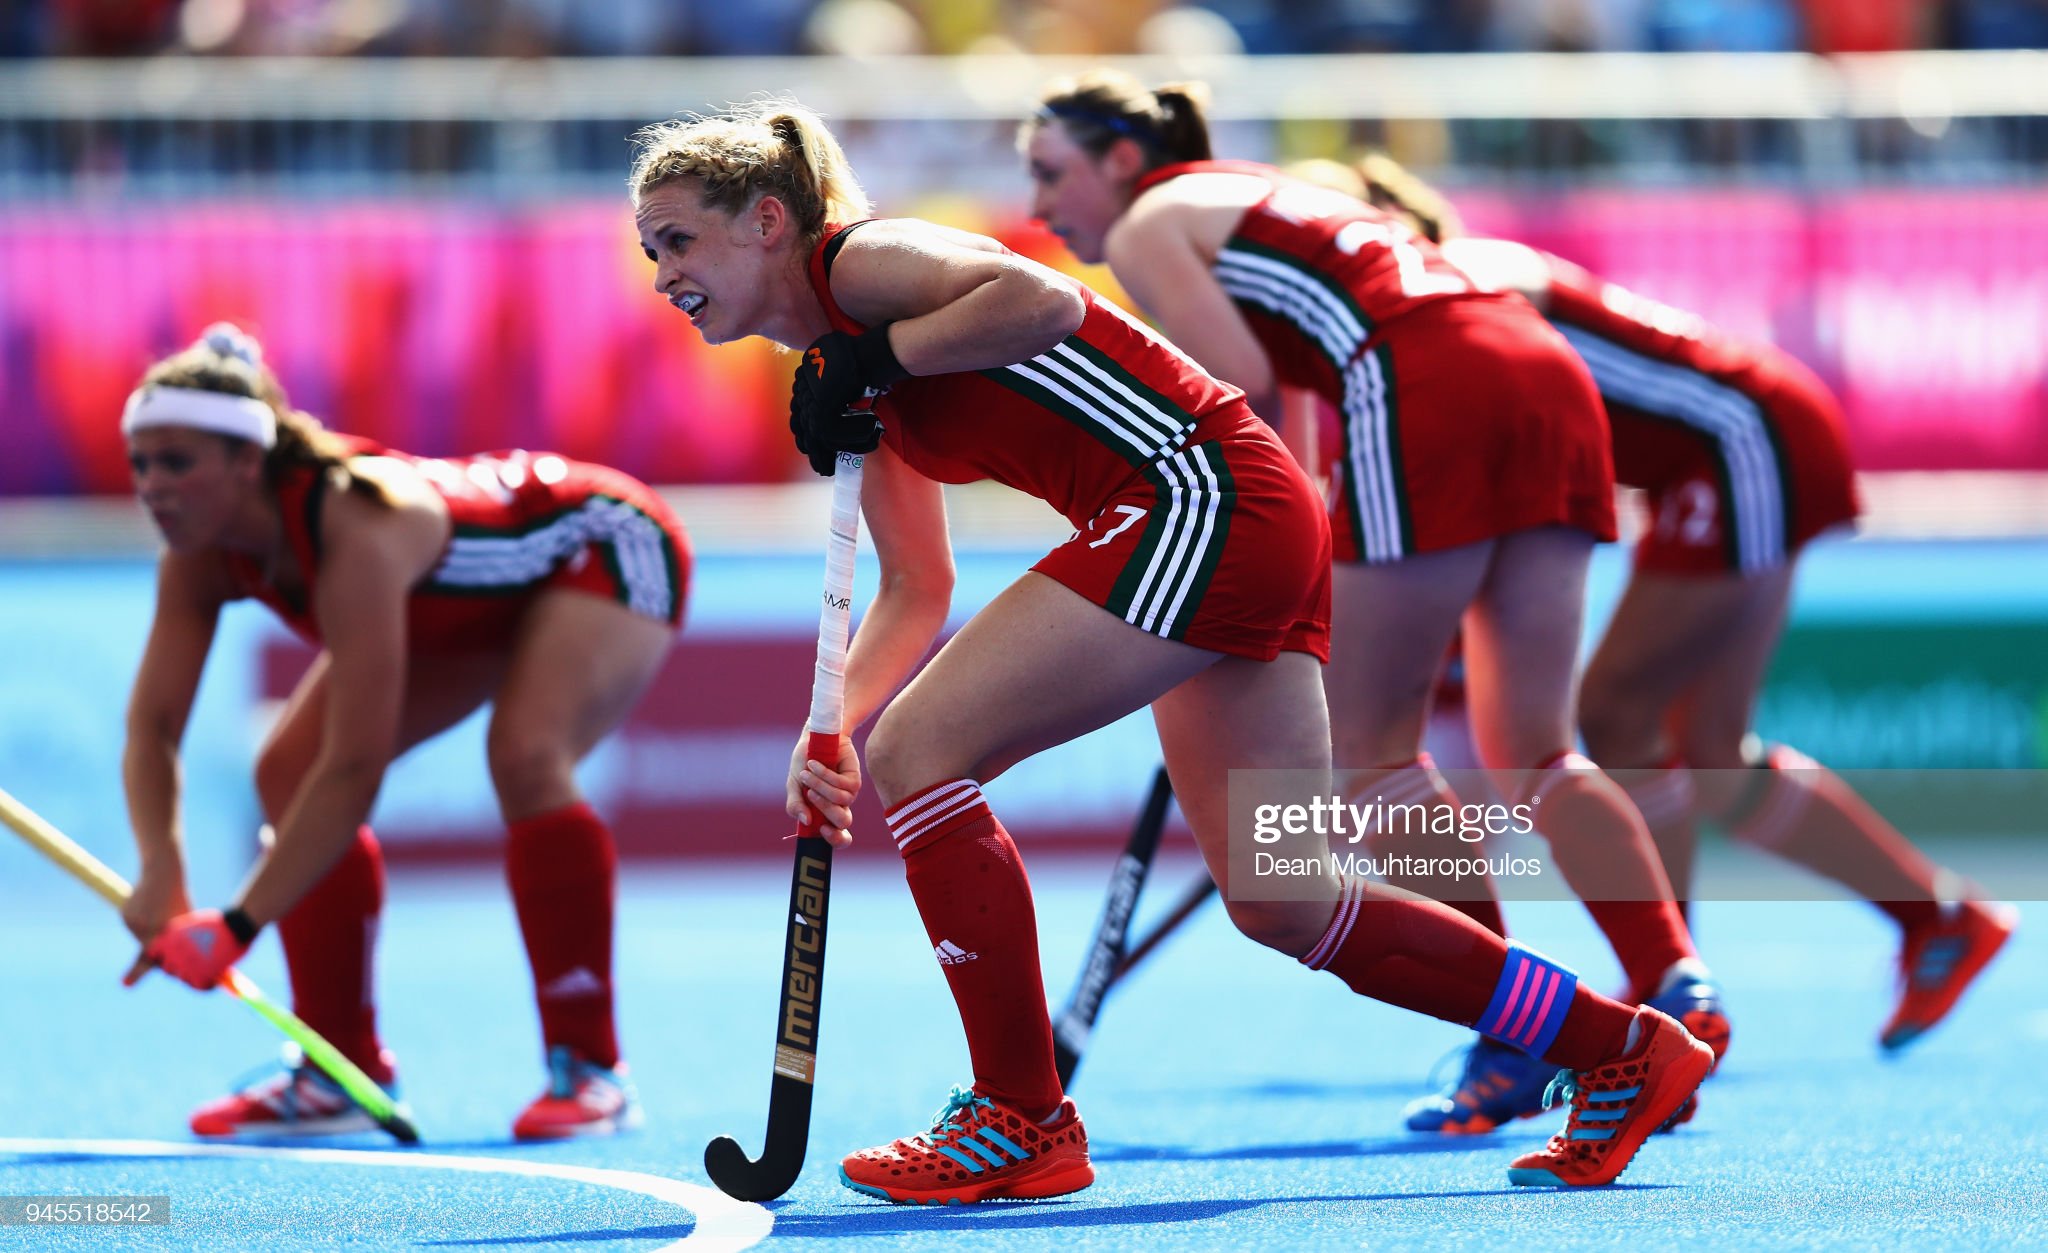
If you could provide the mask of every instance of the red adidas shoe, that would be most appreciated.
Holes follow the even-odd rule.
[[[1678,1114],[1715,1064],[1711,1048],[1692,1037],[1677,1021],[1650,1007],[1636,1010],[1638,1045],[1623,1056],[1576,1074],[1561,1071],[1558,1084],[1572,1100],[1566,1127],[1540,1150],[1515,1159],[1508,1172],[1511,1183],[1524,1186],[1596,1186],[1611,1183],[1623,1172],[1643,1142]]]
[[[1900,1000],[1880,1033],[1880,1046],[1887,1051],[1899,1050],[1938,1024],[1953,1008],[1970,985],[2006,943],[2016,929],[2019,914],[2012,906],[1967,900],[1944,909],[1945,916],[1934,925],[1917,929],[1905,935],[1899,958]]]
[[[841,1163],[841,1182],[856,1191],[896,1203],[962,1204],[997,1198],[1046,1198],[1086,1189],[1094,1181],[1085,1132],[1071,1098],[1064,1100],[1054,1120],[1043,1125],[970,1089],[956,1087],[928,1132],[849,1155]]]
[[[582,1059],[566,1046],[556,1045],[548,1050],[549,1086],[518,1115],[511,1131],[518,1140],[553,1140],[612,1134],[641,1126],[642,1114],[634,1088],[625,1075],[624,1063],[608,1070]]]
[[[296,1046],[286,1046],[284,1069],[197,1108],[188,1119],[192,1134],[207,1138],[257,1137],[266,1138],[329,1136],[375,1131],[379,1125],[327,1076],[305,1061]],[[381,1053],[379,1069],[394,1076],[380,1085],[395,1097],[398,1092],[389,1051]]]

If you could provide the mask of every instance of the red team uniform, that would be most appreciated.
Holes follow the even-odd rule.
[[[672,628],[681,625],[691,554],[681,523],[652,489],[608,467],[518,450],[447,459],[418,458],[358,438],[342,437],[352,457],[389,457],[420,471],[446,504],[453,526],[445,552],[407,599],[408,653],[416,658],[511,649],[527,608],[543,590],[566,587],[609,598]],[[505,846],[506,868],[534,976],[543,1037],[555,1075],[550,1091],[513,1125],[519,1139],[575,1134],[596,1117],[579,1104],[593,1066],[622,1094],[611,987],[612,900],[615,859],[610,831],[586,803],[510,821]],[[331,869],[279,921],[297,1014],[379,1082],[392,1080],[392,1059],[381,1047],[372,997],[371,955],[385,893],[382,853],[366,825]],[[194,1113],[192,1127],[201,1136],[348,1130],[355,1113],[343,1095],[305,1067],[211,1103]],[[285,543],[310,589],[320,569],[320,518],[332,487],[324,469],[295,466],[275,487]],[[308,643],[322,646],[322,631],[302,593],[277,588],[259,562],[241,554],[221,554],[239,593],[263,602]],[[606,1125],[626,1127],[639,1115],[627,1096]]]
[[[1612,425],[1616,478],[1649,494],[1654,522],[1635,551],[1638,568],[1667,574],[1756,573],[1782,566],[1808,541],[1829,528],[1855,520],[1858,502],[1843,415],[1833,395],[1805,365],[1774,347],[1729,338],[1694,316],[1604,282],[1571,263],[1545,253],[1550,272],[1546,314],[1590,368]]]
[[[1046,354],[1002,368],[903,379],[878,400],[884,442],[912,469],[943,484],[991,479],[1048,502],[1076,527],[1077,534],[1032,567],[1143,630],[1210,650],[1270,661],[1282,651],[1301,651],[1329,660],[1330,546],[1313,487],[1236,388],[1214,380],[1176,349],[1077,282],[1087,308],[1081,328]],[[853,225],[828,228],[810,263],[812,283],[834,330],[857,334],[866,329],[839,309],[829,290],[829,267]]]
[[[1338,410],[1341,438],[1332,475],[1330,516],[1337,559],[1378,563],[1451,548],[1546,525],[1566,525],[1608,540],[1615,536],[1609,437],[1590,377],[1553,329],[1520,297],[1481,291],[1402,220],[1348,196],[1296,180],[1267,165],[1205,160],[1162,166],[1139,180],[1138,192],[1183,174],[1234,173],[1265,179],[1273,190],[1246,214],[1217,257],[1213,272],[1247,318],[1282,384],[1315,392]]]
[[[1601,281],[1577,266],[1548,254],[1547,316],[1585,360],[1597,382],[1612,424],[1617,477],[1649,493],[1653,524],[1636,548],[1638,570],[1673,576],[1757,575],[1787,567],[1806,543],[1830,528],[1854,522],[1859,504],[1843,414],[1834,396],[1804,364],[1770,345],[1735,340],[1694,316]],[[1722,822],[1737,840],[1769,850],[1848,886],[1901,926],[1900,997],[1878,1039],[1887,1051],[1902,1048],[1941,1021],[2009,938],[2017,921],[2013,909],[1979,899],[1978,890],[1935,866],[1839,778],[1788,745],[1772,745],[1763,755],[1758,783]],[[1654,815],[1679,871],[1690,876],[1693,795],[1681,765],[1639,786],[1646,815]]]
[[[640,614],[680,626],[692,557],[681,523],[653,490],[619,471],[550,454],[514,450],[447,459],[417,457],[345,436],[354,456],[388,457],[410,465],[428,480],[447,505],[453,526],[449,545],[441,560],[409,599],[407,615],[409,651],[420,654],[492,651],[510,646],[525,607],[546,588],[571,587],[616,600]],[[276,488],[285,541],[310,587],[319,569],[319,520],[328,487],[325,474],[306,467],[290,473]],[[287,596],[265,579],[260,564],[243,554],[226,554],[225,560],[243,592],[268,606],[303,639],[317,646],[323,642],[309,605]]]
[[[1332,550],[1325,506],[1292,455],[1233,387],[1213,379],[1180,352],[1076,282],[1086,310],[1078,330],[1031,360],[985,370],[900,379],[876,402],[886,444],[912,469],[941,483],[993,479],[1052,503],[1078,531],[1033,568],[1145,631],[1216,651],[1269,662],[1286,650],[1328,661]],[[1036,942],[1036,917],[1018,851],[971,777],[940,780],[890,802],[888,829],[905,861],[906,879],[959,1009],[974,1066],[975,1086],[957,1090],[928,1132],[848,1155],[840,1178],[857,1191],[904,1203],[1063,1195],[1094,1180],[1077,1111],[1059,1082]],[[1522,1046],[1584,1065],[1589,1083],[1608,1084],[1606,1060],[1625,1053],[1636,1011],[1599,997],[1554,963],[1489,936],[1445,906],[1405,897],[1365,909],[1373,890],[1353,879],[1303,965],[1332,972],[1351,989],[1454,1021],[1531,1024]],[[1710,1054],[1669,1021],[1641,1017],[1640,1039],[1625,1064],[1661,1121],[1704,1072]],[[1589,508],[1612,524],[1605,437],[1590,381],[1554,333],[1520,301],[1538,336],[1548,339],[1592,416]],[[850,228],[829,228],[810,260],[811,285],[836,333],[866,333],[831,297],[828,268]],[[1529,1181],[1558,1184],[1550,1155],[1519,1159]],[[1648,1124],[1601,1131],[1633,1152]],[[1539,1012],[1519,991],[1528,978],[1549,979]],[[1626,1156],[1598,1153],[1609,1178]]]

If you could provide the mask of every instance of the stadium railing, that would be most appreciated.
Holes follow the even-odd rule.
[[[290,190],[412,191],[542,196],[616,189],[627,156],[623,138],[645,122],[767,93],[791,92],[844,128],[854,156],[886,144],[899,195],[943,184],[968,194],[1012,181],[1011,126],[1046,78],[1103,62],[1032,58],[443,60],[433,59],[212,59],[166,57],[137,61],[43,60],[0,65],[0,199],[66,197],[97,186],[141,196]],[[2039,180],[2048,155],[2048,51],[1910,53],[1824,58],[1803,54],[1498,54],[1447,56],[1313,56],[1111,60],[1149,82],[1196,76],[1215,87],[1214,116],[1240,152],[1268,155],[1336,155],[1361,142],[1377,142],[1453,178],[1647,182],[1733,180],[1828,186],[1876,179]]]

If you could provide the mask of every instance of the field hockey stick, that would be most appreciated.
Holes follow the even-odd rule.
[[[820,834],[824,818],[806,804],[806,815],[799,825],[786,924],[780,1010],[763,1155],[751,1160],[734,1137],[720,1136],[707,1145],[703,1159],[708,1176],[726,1194],[743,1201],[768,1201],[783,1195],[799,1177],[807,1149],[823,982],[832,846]],[[836,765],[844,721],[845,672],[864,459],[859,454],[840,453],[835,470],[830,535],[806,751],[809,759]]]
[[[1217,883],[1204,871],[1188,885],[1171,910],[1126,953],[1118,965],[1111,983],[1112,987],[1124,978],[1217,892]]]
[[[1075,987],[1053,1025],[1056,1067],[1062,1086],[1070,1082],[1089,1039],[1106,991],[1114,980],[1123,957],[1133,912],[1160,841],[1172,795],[1172,787],[1166,768],[1161,765],[1154,778],[1150,795],[1111,874],[1104,907]]]
[[[308,1025],[268,997],[242,973],[230,967],[220,985],[300,1047],[308,1061],[333,1080],[381,1128],[404,1144],[419,1143],[419,1135],[408,1110]],[[0,791],[0,821],[115,907],[124,906],[132,888],[123,878],[5,791]]]

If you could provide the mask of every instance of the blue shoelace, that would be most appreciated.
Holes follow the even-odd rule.
[[[930,1131],[918,1138],[928,1143],[935,1142],[936,1138],[963,1133],[966,1129],[964,1121],[980,1109],[993,1108],[993,1101],[970,1088],[955,1085],[952,1089],[947,1104],[935,1114]]]

